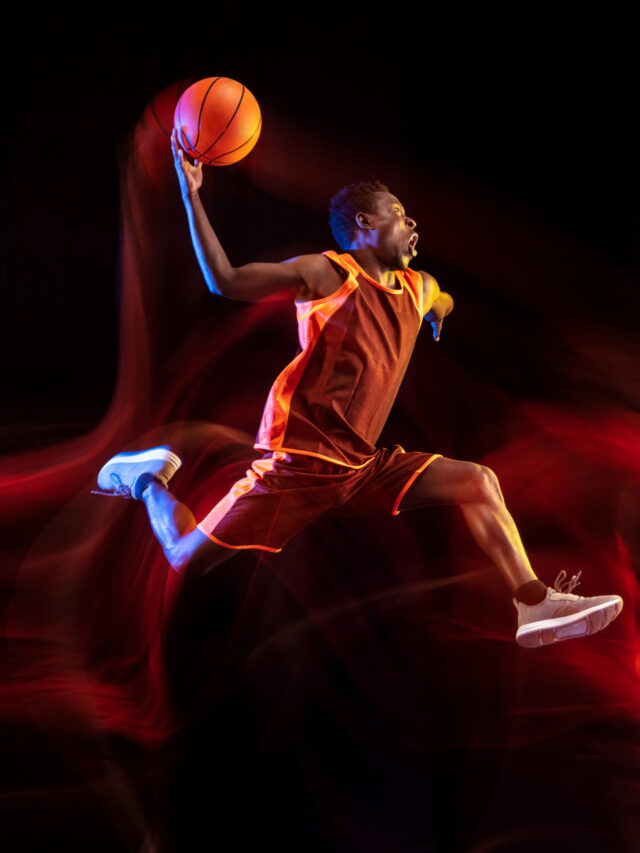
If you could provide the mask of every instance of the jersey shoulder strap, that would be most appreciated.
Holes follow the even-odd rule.
[[[398,273],[412,298],[420,317],[424,317],[424,286],[421,274],[413,269],[408,268]]]
[[[349,253],[345,253],[339,254],[332,250],[328,250],[322,253],[343,269],[357,277],[361,271],[359,267]]]

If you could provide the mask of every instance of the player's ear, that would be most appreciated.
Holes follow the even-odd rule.
[[[358,227],[365,230],[372,230],[374,227],[372,223],[369,215],[361,211],[360,211],[355,215],[355,220]]]

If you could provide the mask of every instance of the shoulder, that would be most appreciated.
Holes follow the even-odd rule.
[[[431,290],[435,290],[439,291],[439,286],[435,278],[430,274],[426,272],[421,270],[418,274],[420,275],[425,293]]]
[[[418,271],[414,270],[409,267],[404,272],[405,280],[411,289],[415,303],[419,313],[423,316],[428,313],[434,303],[438,298],[440,294],[440,289],[436,280],[433,276],[422,270]]]

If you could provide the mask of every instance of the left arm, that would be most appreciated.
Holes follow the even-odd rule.
[[[420,271],[423,283],[423,302],[425,311],[424,317],[432,326],[434,340],[439,341],[441,329],[445,317],[449,315],[453,309],[454,305],[453,299],[451,295],[441,290],[436,280],[427,273]]]

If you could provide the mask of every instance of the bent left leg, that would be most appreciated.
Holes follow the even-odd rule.
[[[403,511],[436,505],[459,505],[474,539],[497,567],[512,591],[528,583],[538,580],[532,568],[514,521],[507,509],[496,475],[487,467],[468,462],[439,458],[427,467],[411,486],[401,502],[399,509]]]

